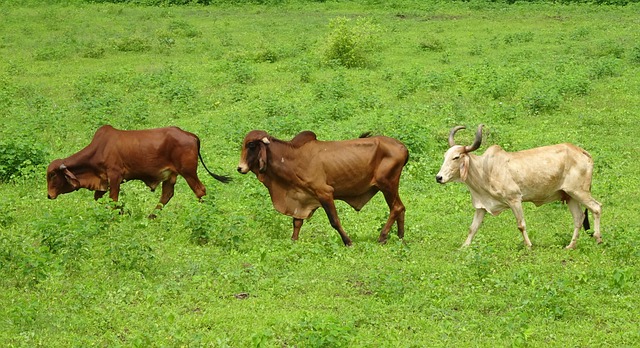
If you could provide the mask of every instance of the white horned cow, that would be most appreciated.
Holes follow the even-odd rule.
[[[464,247],[469,246],[487,211],[495,216],[509,207],[514,213],[526,247],[532,247],[527,234],[522,206],[522,202],[532,202],[538,206],[547,203],[560,200],[566,203],[573,217],[574,229],[571,241],[566,249],[575,249],[581,226],[589,230],[588,211],[592,212],[594,219],[594,237],[599,244],[602,240],[600,230],[601,204],[594,199],[590,193],[593,168],[593,161],[588,152],[570,143],[566,143],[541,147],[515,152],[507,152],[497,145],[490,146],[482,156],[470,153],[479,148],[482,141],[482,124],[477,130],[473,144],[469,146],[455,145],[454,134],[465,127],[457,126],[449,132],[449,148],[444,157],[444,161],[436,177],[436,181],[441,184],[454,181],[466,183],[470,191],[475,212]],[[580,204],[586,207],[583,214]]]

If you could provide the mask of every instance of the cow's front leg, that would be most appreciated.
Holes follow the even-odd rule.
[[[113,202],[118,202],[119,193],[120,189],[120,186],[122,182],[122,178],[121,175],[117,174],[109,174],[108,178],[109,182],[109,196]],[[124,211],[122,207],[117,204],[115,206],[119,208],[120,212],[120,214],[124,214]],[[98,193],[94,194],[94,199],[97,194]]]
[[[105,195],[107,191],[95,191],[94,194],[94,198],[96,201],[103,197]]]
[[[297,241],[299,236],[299,232],[303,224],[304,220],[302,219],[293,218],[293,233],[291,238],[293,241]]]
[[[351,246],[352,242],[343,229],[340,222],[332,195],[328,197],[320,198],[320,202],[328,217],[329,221],[331,225],[340,235],[343,242],[345,246]]]
[[[120,187],[122,181],[122,177],[120,175],[116,174],[111,174],[113,175],[109,175],[109,197],[115,202],[119,201],[118,200],[119,195]]]
[[[525,246],[528,248],[531,248],[532,244],[530,240],[526,231],[526,225],[525,221],[521,202],[515,202],[511,207],[514,214],[516,218],[518,229],[521,231]]]
[[[156,210],[161,210],[169,201],[173,197],[174,193],[174,187],[177,180],[177,175],[173,175],[162,183],[162,191],[160,200],[155,209]],[[156,214],[152,213],[147,217],[150,219],[156,218]]]
[[[468,247],[471,243],[476,233],[480,227],[483,221],[484,217],[486,213],[486,210],[482,208],[478,208],[480,209],[476,209],[474,215],[472,223],[469,229],[468,237],[467,238],[463,244],[462,247]]]

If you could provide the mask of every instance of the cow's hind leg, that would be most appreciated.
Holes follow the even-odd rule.
[[[162,183],[162,191],[160,200],[158,204],[154,210],[161,210],[169,201],[173,197],[174,193],[174,187],[177,180],[177,175],[172,175]],[[148,216],[148,218],[153,219],[157,216],[153,213]]]
[[[597,201],[591,196],[590,192],[586,191],[587,192],[567,192],[570,196],[578,201],[588,209],[592,213],[594,220],[594,231],[593,236],[598,244],[602,242],[600,227],[600,222],[602,211],[601,203]]]
[[[195,173],[193,174],[182,174],[185,179],[190,187],[197,197],[199,199],[206,195],[206,189]]]
[[[585,216],[581,209],[580,204],[576,199],[570,198],[567,201],[567,205],[573,217],[574,225],[574,229],[572,237],[570,244],[566,246],[566,249],[575,249],[576,247],[577,241],[579,237],[579,232],[583,223]]]
[[[395,190],[383,190],[384,196],[390,211],[389,217],[386,223],[381,231],[379,238],[379,243],[385,243],[387,239],[390,230],[396,220],[398,224],[398,229],[397,233],[399,238],[402,239],[404,236],[404,221],[405,213],[406,209],[399,196],[396,188]]]

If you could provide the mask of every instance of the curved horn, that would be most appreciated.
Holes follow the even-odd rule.
[[[473,144],[469,146],[465,146],[465,152],[471,152],[479,148],[481,144],[482,140],[482,129],[484,125],[480,124],[477,130]]]
[[[270,143],[269,139],[266,136],[262,138],[261,141],[265,144],[269,145]]]
[[[448,140],[449,144],[450,148],[451,147],[455,146],[454,136],[456,132],[462,129],[464,129],[467,127],[463,126],[458,126],[451,129]]]
[[[59,168],[59,170],[63,170],[67,169],[66,165],[62,164],[61,164]]]

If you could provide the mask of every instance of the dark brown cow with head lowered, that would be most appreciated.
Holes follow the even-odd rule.
[[[345,245],[352,245],[351,241],[341,226],[336,210],[334,199],[343,200],[358,211],[379,191],[382,191],[390,210],[390,215],[379,236],[379,242],[384,243],[393,224],[397,221],[399,238],[403,238],[405,208],[398,194],[399,182],[402,170],[408,159],[408,149],[400,142],[392,138],[381,136],[369,137],[365,136],[358,139],[342,141],[317,141],[315,133],[308,131],[301,132],[289,142],[278,140],[269,135],[265,131],[255,130],[248,133],[244,140],[238,170],[242,175],[252,171],[268,189],[275,209],[281,213],[293,217],[293,240],[297,240],[304,219],[310,217],[317,208],[322,207],[326,212],[332,227],[338,231]]]
[[[55,199],[58,195],[84,188],[95,191],[94,196],[96,200],[102,197],[109,190],[111,200],[117,201],[121,183],[127,180],[141,180],[153,191],[162,181],[162,195],[156,209],[161,209],[172,198],[178,174],[183,176],[198,198],[206,195],[206,189],[197,176],[198,157],[206,170],[216,179],[225,183],[229,181],[229,177],[213,174],[205,165],[200,154],[200,140],[196,135],[174,127],[131,131],[119,130],[107,125],[98,129],[89,145],[77,153],[67,158],[54,160],[47,169],[48,199]],[[156,217],[151,213],[150,218]]]

